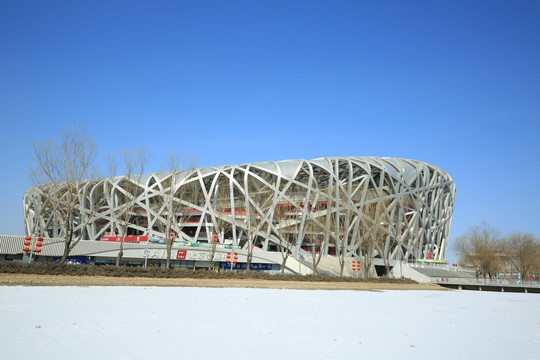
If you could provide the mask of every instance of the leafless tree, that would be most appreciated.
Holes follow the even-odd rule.
[[[385,223],[386,234],[379,237],[380,239],[384,239],[384,243],[381,243],[382,256],[386,273],[386,277],[390,277],[390,260],[394,251],[398,251],[399,249],[398,244],[402,243],[403,239],[404,233],[408,227],[407,219],[405,210],[408,205],[404,196],[399,199],[395,199],[388,205],[383,201],[381,201],[384,209],[382,222]]]
[[[509,235],[503,239],[503,245],[508,259],[513,268],[518,272],[521,273],[522,278],[537,274],[537,267],[540,257],[540,243],[536,237],[532,234],[526,233],[521,233],[517,232]]]
[[[457,238],[454,245],[461,265],[470,267],[475,269],[477,276],[491,277],[499,269],[503,259],[503,251],[499,231],[483,222],[480,226],[470,227],[468,231],[463,235]]]
[[[119,186],[123,191],[115,194],[121,203],[118,219],[118,225],[120,229],[120,244],[115,266],[120,266],[123,255],[123,248],[124,242],[132,217],[136,214],[137,208],[137,201],[140,195],[144,192],[144,188],[141,184],[141,180],[148,162],[149,156],[147,150],[143,148],[138,148],[134,150],[126,150],[123,155],[123,164],[124,175],[122,182]]]
[[[180,161],[178,153],[172,152],[168,157],[166,163],[167,171],[169,172],[169,176],[164,185],[163,194],[163,204],[161,214],[164,217],[166,226],[165,232],[166,254],[166,263],[165,267],[168,269],[170,268],[172,248],[174,240],[171,230],[177,218],[176,214],[177,210],[175,199],[175,194],[177,190],[179,181],[179,161]]]
[[[217,247],[219,243],[223,243],[225,234],[226,234],[232,220],[232,216],[226,212],[226,209],[230,207],[230,190],[228,180],[229,179],[223,178],[219,180],[214,189],[213,208],[216,210],[212,214],[213,233],[211,237],[211,244],[212,244],[209,262],[208,270],[212,270],[214,267],[214,259]],[[231,268],[232,270],[234,260],[231,258]]]
[[[363,246],[361,247],[365,254],[370,253],[369,260],[367,257],[364,264],[371,267],[374,250],[383,261],[385,269],[385,276],[390,278],[390,261],[392,257],[392,253],[396,250],[396,246],[402,238],[407,221],[404,206],[405,200],[401,199],[394,199],[390,202],[387,198],[387,193],[385,189],[373,189],[369,196],[372,201],[365,206],[362,218],[362,236]],[[370,271],[367,267],[366,271]]]
[[[330,228],[331,233],[335,246],[336,255],[338,258],[340,269],[340,277],[344,277],[344,268],[348,245],[350,245],[352,232],[351,226],[353,222],[353,216],[352,212],[343,207],[337,201],[335,205],[332,209],[332,212]]]
[[[181,165],[182,157],[176,152],[171,152],[168,157],[165,165],[168,175],[163,182],[163,201],[158,212],[164,220],[165,225],[166,263],[165,267],[169,270],[171,263],[171,258],[172,248],[176,236],[181,237],[181,232],[189,217],[182,211],[189,208],[188,204],[189,200],[190,186],[182,186],[182,181],[197,165],[197,160],[194,158],[188,158],[183,161],[183,165]]]
[[[330,181],[327,190],[327,199],[341,199],[331,203],[329,208],[330,214],[330,218],[329,229],[334,243],[336,256],[337,256],[340,268],[340,277],[344,277],[344,267],[348,249],[352,241],[354,222],[354,213],[351,209],[354,205],[352,202],[353,184],[349,182],[337,182],[334,184]]]
[[[273,216],[273,220],[274,232],[279,241],[279,247],[282,258],[281,273],[284,274],[286,263],[291,253],[291,248],[297,244],[297,226],[295,216],[294,217],[295,212],[290,208],[293,206],[285,202],[277,204],[274,209]]]
[[[385,264],[389,262],[390,253],[382,250],[387,248],[388,224],[388,216],[384,190],[376,189],[371,188],[367,193],[366,203],[354,207],[355,211],[351,212],[351,217],[348,234],[351,248],[356,249],[356,254],[352,255],[357,258],[361,265],[364,279],[367,279],[373,267],[373,259],[376,253],[382,258],[386,256]]]
[[[386,234],[385,225],[387,217],[386,216],[386,209],[384,204],[379,197],[374,202],[367,204],[363,207],[361,216],[359,220],[359,234],[361,244],[360,248],[362,261],[361,262],[363,270],[364,279],[368,278],[373,265],[374,252],[378,245],[383,243]]]
[[[245,208],[246,238],[246,242],[244,247],[247,251],[246,266],[246,270],[249,271],[251,266],[253,255],[254,248],[256,240],[258,236],[258,231],[260,224],[261,215],[257,208],[256,204],[252,204],[249,198],[246,196]]]
[[[304,211],[306,215],[305,224],[304,228],[298,227],[297,239],[304,239],[308,238],[311,249],[311,256],[312,270],[314,274],[319,274],[318,266],[327,246],[332,241],[332,235],[325,229],[331,229],[331,224],[333,212],[326,207],[329,206],[326,201],[328,198],[324,196],[315,196],[309,207],[304,207]]]
[[[100,200],[94,201],[90,213],[81,214],[80,207],[82,201],[87,201],[83,192],[83,181],[96,174],[91,174],[91,168],[97,156],[97,152],[93,139],[79,126],[61,133],[60,141],[56,142],[52,139],[42,142],[35,143],[33,147],[33,154],[34,168],[31,174],[31,180],[41,191],[44,198],[43,208],[48,208],[54,215],[54,221],[61,226],[64,239],[64,250],[60,262],[65,263],[69,254],[74,247],[82,238],[84,234],[84,228],[88,224],[99,207]]]
[[[244,184],[244,195],[242,199],[245,210],[245,221],[246,239],[244,247],[247,251],[246,271],[250,270],[253,257],[253,251],[257,240],[261,233],[265,231],[263,228],[266,223],[265,218],[267,211],[271,209],[272,201],[271,191],[265,188],[264,184],[254,179],[247,180],[247,172]]]

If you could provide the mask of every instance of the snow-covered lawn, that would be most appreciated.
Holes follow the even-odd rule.
[[[0,359],[290,359],[451,359],[540,359],[540,294],[461,291],[323,291],[221,288],[112,287],[5,287],[0,287]]]

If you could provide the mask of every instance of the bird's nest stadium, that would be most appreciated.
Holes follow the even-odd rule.
[[[420,161],[396,158],[358,157],[330,157],[311,160],[295,160],[273,161],[155,173],[139,176],[126,176],[85,180],[77,191],[79,202],[75,216],[74,236],[83,239],[80,243],[105,243],[112,247],[124,232],[126,244],[140,247],[146,262],[151,247],[159,247],[171,234],[175,239],[175,251],[172,258],[179,263],[185,259],[185,250],[202,249],[215,243],[223,255],[223,263],[228,249],[236,249],[241,255],[251,247],[259,254],[279,253],[286,248],[290,256],[300,261],[317,254],[324,258],[344,257],[352,261],[370,256],[375,264],[384,258],[390,261],[429,261],[444,262],[455,196],[455,185],[450,176],[438,167]],[[46,185],[29,188],[23,200],[26,234],[51,239],[64,238],[62,222],[47,204]],[[159,261],[164,256],[160,253],[153,259]]]

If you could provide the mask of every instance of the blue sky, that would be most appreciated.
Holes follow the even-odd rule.
[[[524,231],[540,236],[538,181],[540,147],[537,139],[540,133],[540,1],[152,1],[4,1],[0,3],[0,145],[1,187],[0,234],[23,234],[22,196],[29,186],[32,142],[58,136],[62,128],[83,125],[96,141],[102,154],[118,153],[127,148],[146,146],[152,154],[151,171],[159,171],[168,153],[175,150],[187,156],[198,156],[200,167],[259,161],[332,156],[389,156],[415,159],[435,164],[450,174],[456,182],[457,196],[450,239],[463,234],[469,226],[485,221],[503,232]]]

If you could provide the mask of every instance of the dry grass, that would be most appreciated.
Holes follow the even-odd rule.
[[[207,287],[228,287],[290,289],[363,290],[443,290],[444,288],[430,284],[420,284],[408,279],[403,280],[393,279],[372,279],[365,281],[359,279],[343,278],[315,275],[304,276],[298,275],[273,275],[258,271],[218,272],[199,270],[169,270],[162,268],[155,268],[78,265],[66,265],[38,263],[26,264],[11,262],[2,262],[0,266],[0,285],[55,286],[154,286]]]
[[[222,271],[218,272],[203,270],[188,270],[168,269],[156,267],[136,267],[122,266],[118,267],[111,265],[100,266],[88,265],[62,265],[54,263],[32,263],[2,262],[0,265],[0,273],[19,274],[52,275],[83,276],[119,277],[126,278],[132,277],[149,278],[163,278],[178,279],[182,278],[197,279],[248,279],[277,281],[339,282],[366,282],[362,279],[354,278],[342,278],[324,275],[312,275],[270,274],[260,271]],[[396,279],[377,278],[368,280],[371,282],[398,283],[404,283],[411,284],[416,282],[409,279]]]

